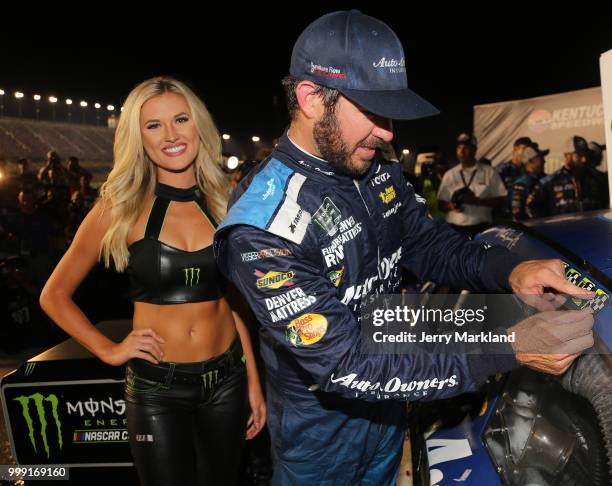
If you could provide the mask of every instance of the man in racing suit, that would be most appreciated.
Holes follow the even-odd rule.
[[[532,201],[534,193],[538,191],[541,177],[542,177],[545,160],[544,155],[548,151],[541,151],[532,145],[525,148],[521,156],[523,166],[525,171],[508,189],[508,198],[510,210],[513,220],[518,221],[539,217],[545,215],[545,208],[539,207]]]
[[[524,165],[522,161],[522,154],[526,148],[533,145],[533,143],[529,137],[522,136],[514,141],[512,152],[512,156],[510,160],[501,163],[495,167],[507,190],[509,191],[513,185],[524,173]]]
[[[548,215],[556,215],[600,209],[608,207],[608,187],[606,175],[595,169],[589,161],[590,152],[586,140],[579,136],[573,136],[566,139],[564,151],[565,164],[555,172],[542,178],[532,193],[531,202],[535,207],[544,207]]]
[[[518,366],[510,344],[484,344],[481,354],[412,353],[408,355],[362,355],[359,325],[361,305],[377,294],[399,292],[401,268],[408,268],[422,279],[442,281],[456,287],[497,290],[513,288],[525,291],[534,286],[552,286],[568,291],[560,262],[519,262],[504,249],[466,240],[442,221],[429,219],[423,199],[416,195],[401,173],[401,164],[373,162],[375,147],[393,138],[389,118],[413,118],[433,113],[434,108],[415,94],[403,92],[413,103],[403,103],[403,113],[394,102],[385,108],[354,92],[322,90],[312,79],[334,86],[330,80],[344,80],[357,73],[334,59],[298,62],[306,51],[327,54],[335,50],[329,45],[355,34],[354,26],[371,37],[362,46],[382,42],[389,57],[381,62],[379,52],[373,53],[385,76],[396,71],[406,84],[401,47],[394,33],[381,22],[355,11],[331,13],[314,22],[301,36],[294,49],[288,93],[292,123],[270,157],[261,163],[235,190],[226,219],[220,225],[215,236],[215,252],[220,269],[242,292],[261,324],[261,351],[267,373],[268,421],[275,465],[273,484],[394,484],[401,456],[404,433],[405,400],[440,399],[475,389],[492,374]],[[327,43],[325,49],[314,41],[319,35]],[[557,372],[562,371],[572,360],[565,360]],[[543,278],[528,282],[536,273]]]

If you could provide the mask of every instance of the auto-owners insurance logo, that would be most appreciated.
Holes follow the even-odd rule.
[[[381,69],[387,69],[390,74],[399,74],[405,72],[405,61],[403,57],[399,60],[392,58],[381,57],[381,59],[372,63],[374,68]]]

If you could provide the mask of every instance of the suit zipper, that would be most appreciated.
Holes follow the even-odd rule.
[[[371,219],[372,219],[372,215],[361,193],[357,180],[353,180],[355,186],[359,195],[368,214],[370,218]],[[377,238],[377,272],[380,267],[380,246],[378,243],[378,236]]]

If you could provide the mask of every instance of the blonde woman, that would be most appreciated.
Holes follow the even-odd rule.
[[[143,485],[232,484],[236,479],[244,438],[253,438],[265,424],[265,406],[248,333],[236,309],[236,302],[216,268],[212,247],[215,224],[224,216],[229,184],[220,166],[221,140],[207,109],[187,86],[171,78],[153,78],[138,85],[128,96],[116,131],[114,150],[115,165],[101,191],[101,197],[80,226],[71,245],[49,279],[39,299],[44,310],[62,328],[103,361],[114,366],[127,363],[125,390],[129,436],[132,454]],[[97,330],[71,299],[73,293],[98,259],[130,275],[134,304],[133,329],[121,343],[112,342]],[[248,404],[252,412],[247,421]]]

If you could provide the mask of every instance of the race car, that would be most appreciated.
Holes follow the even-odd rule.
[[[612,282],[612,211],[600,211],[535,220],[523,224],[511,223],[486,230],[479,237],[488,243],[502,245],[525,258],[558,258],[563,262],[566,278],[580,287],[595,291],[597,296],[590,301],[568,298],[563,308],[576,309],[590,307],[594,313],[595,348],[577,359],[564,375],[557,377],[522,368],[503,376],[499,375],[492,379],[478,392],[439,402],[413,406],[411,423],[412,451],[414,470],[414,484],[419,485],[584,485],[595,486],[611,484],[612,446],[612,309],[610,302]]]

